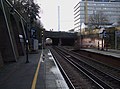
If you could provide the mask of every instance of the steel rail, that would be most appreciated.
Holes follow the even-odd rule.
[[[93,82],[98,86],[99,86],[100,89],[113,89],[108,85],[104,84],[101,84],[104,82],[100,81],[100,79],[97,78],[93,75],[92,75],[86,71],[81,68],[80,68],[73,63],[68,59],[70,57],[67,56],[66,58],[65,55],[63,52],[59,51],[58,54],[60,55],[64,58],[72,65],[85,75],[85,76]],[[99,82],[97,81],[99,80]],[[87,72],[87,73],[86,74],[86,72]],[[94,78],[93,79],[93,77],[94,77]],[[104,87],[105,87],[106,88],[104,88]]]
[[[106,83],[106,82],[103,81],[106,85],[110,86],[112,88],[111,86]],[[92,68],[93,68],[97,70],[96,68],[92,67],[90,64],[89,66],[91,66]],[[83,68],[85,70],[90,73],[88,70],[85,69],[85,68]],[[64,51],[62,49],[58,49],[62,51]],[[88,63],[84,63],[88,65]],[[68,55],[68,52],[67,52],[67,55]],[[65,53],[64,53],[64,56],[65,56]],[[75,55],[74,58],[76,58]],[[100,71],[101,73],[104,73]],[[94,75],[91,73],[91,75]],[[108,75],[107,76],[112,77]],[[72,54],[71,56],[73,56]],[[102,81],[101,79],[100,80]],[[78,58],[77,58],[78,59]],[[98,70],[99,71],[99,70]],[[105,74],[106,75],[106,74]],[[119,82],[119,81],[118,82]]]
[[[120,69],[117,69],[118,68],[113,67],[89,57],[88,57],[84,55],[78,54],[78,53],[71,51],[70,52],[72,52],[72,56],[74,56],[75,58],[83,62],[87,63],[89,65],[95,68],[97,68],[92,65],[91,65],[83,60],[81,60],[78,57],[75,56],[76,54],[77,56],[81,56],[84,57],[85,59],[90,59],[92,61],[98,64],[99,63],[100,65],[105,66],[112,69],[112,70],[119,71],[120,72]],[[116,80],[120,82],[120,78],[116,76],[114,76],[111,73],[105,72],[103,70],[99,70],[107,75],[110,76]],[[66,49],[63,48],[64,50],[69,51]],[[75,55],[73,55],[74,53]],[[62,49],[62,48],[61,48]]]
[[[103,66],[110,68],[110,70],[114,70],[114,73],[116,71],[120,72],[120,69],[113,67],[102,62],[96,60],[92,58],[88,57],[84,55],[82,55],[78,53],[71,51],[68,52],[72,53],[72,55],[77,59],[78,59],[80,58],[76,57],[77,56],[80,56],[86,59],[88,59],[98,64],[98,63]],[[107,73],[107,75],[108,75],[114,78],[115,80],[120,81],[120,78],[119,78],[116,76],[115,75],[113,76],[109,73],[108,72],[100,71],[106,74]],[[95,68],[94,66],[89,64],[86,62],[87,64]],[[67,49],[63,48],[64,50],[69,51]],[[80,60],[80,61],[85,62],[84,60]],[[77,55],[75,56],[73,54]],[[61,49],[62,49],[62,48],[61,47]]]
[[[55,53],[54,50],[50,49],[51,53],[52,53],[55,60],[58,65],[58,66],[60,69],[60,70],[64,76],[66,81],[67,81],[67,83],[70,89],[75,89],[75,86],[74,86],[69,78],[61,65],[58,61],[56,55],[55,57]]]

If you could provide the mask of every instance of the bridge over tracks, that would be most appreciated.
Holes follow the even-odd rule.
[[[58,31],[60,32],[49,31],[45,31],[44,34],[44,39],[49,38],[53,39],[52,40],[52,45],[65,45],[63,46],[68,45],[73,45],[75,40],[76,38],[77,40],[77,33],[64,32]]]

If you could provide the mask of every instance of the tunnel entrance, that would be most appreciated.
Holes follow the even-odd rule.
[[[59,42],[59,39],[57,38],[52,38],[52,45],[54,46],[58,46]]]
[[[51,46],[52,44],[53,43],[51,38],[46,38],[45,43],[46,46]]]
[[[57,45],[61,46],[59,45],[64,46],[73,46],[75,41],[75,39],[71,38],[46,38],[45,41],[45,45],[48,46],[52,46],[50,45],[55,46],[59,46]]]
[[[75,42],[75,39],[77,39],[77,33],[63,32],[59,32],[49,31],[45,31],[44,33],[44,37],[47,38],[51,38],[52,40],[52,45],[55,46],[61,46],[59,45],[64,46],[73,46]]]
[[[74,39],[70,38],[62,38],[61,41],[61,45],[66,46],[73,46],[75,41]]]

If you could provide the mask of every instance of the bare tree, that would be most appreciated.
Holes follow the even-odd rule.
[[[39,5],[33,2],[33,0],[10,0],[16,10],[20,13],[26,18],[26,17],[30,17],[31,19],[32,20],[37,18],[35,17],[39,17],[40,18],[39,14],[40,10],[40,9]]]
[[[102,25],[104,25],[108,23],[108,21],[107,16],[103,14],[103,13],[99,11],[100,12],[96,12],[95,14],[89,16],[89,24],[96,28],[98,28]]]

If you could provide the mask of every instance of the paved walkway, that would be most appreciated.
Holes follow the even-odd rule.
[[[19,62],[14,62],[6,65],[2,68],[0,68],[0,89],[69,89],[67,85],[56,64],[56,63],[53,58],[49,50],[44,50],[43,52],[45,56],[44,60],[41,59],[43,58],[41,54],[42,54],[40,50],[38,54],[29,54],[29,59],[30,63],[25,63],[26,59],[25,57],[20,57],[18,61]]]
[[[20,57],[18,61],[19,62],[15,62],[8,64],[7,64],[2,68],[0,70],[0,89],[31,89],[31,85],[33,80],[34,75],[37,65],[41,52],[40,50],[38,54],[29,54],[29,61],[30,61],[29,63],[25,63],[26,61],[26,57],[24,56]]]
[[[60,72],[56,63],[54,60],[54,59],[50,51],[48,50],[44,50],[43,55],[44,53],[44,59],[41,63],[40,69],[39,73],[38,78],[36,89],[69,89],[62,75],[61,76],[61,72]]]

